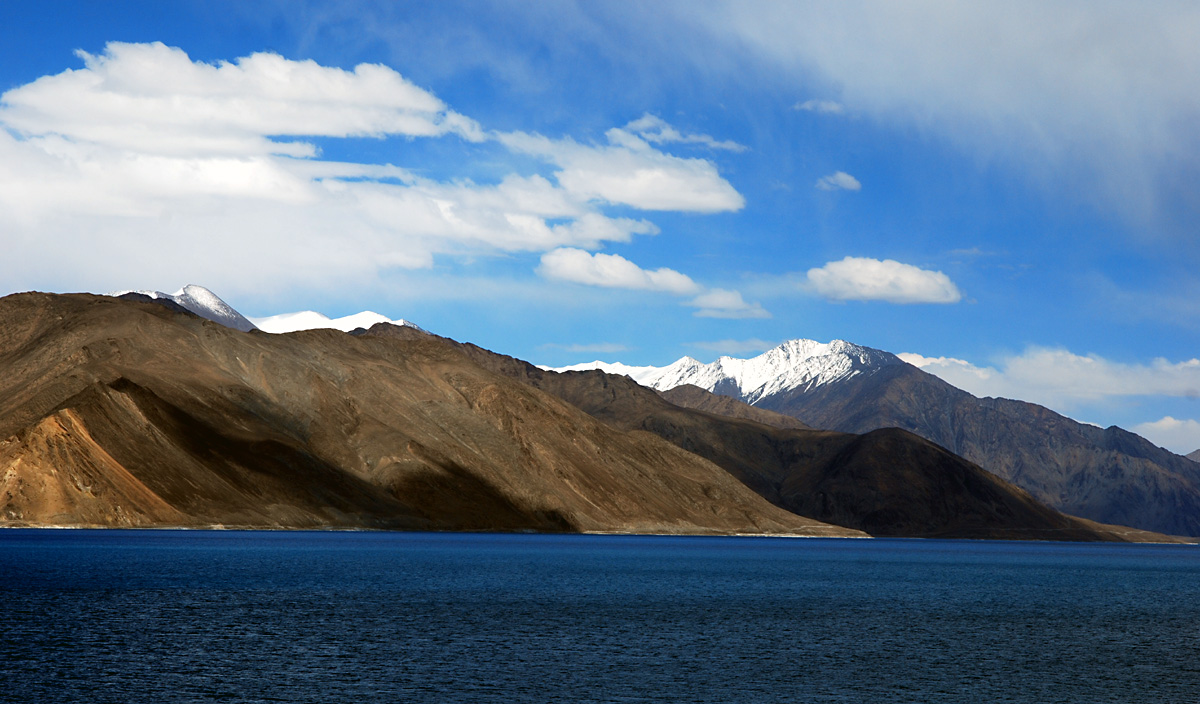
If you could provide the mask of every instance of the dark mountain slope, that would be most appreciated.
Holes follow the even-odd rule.
[[[823,520],[836,516],[840,524],[856,527],[876,535],[943,537],[1109,540],[1163,539],[1123,528],[1097,525],[1066,516],[1038,503],[1021,490],[933,444],[904,431],[888,430],[861,436],[837,432],[777,428],[746,419],[730,418],[677,406],[627,378],[597,371],[556,373],[468,344],[459,344],[459,349],[481,366],[553,394],[619,429],[648,431],[717,464],[778,506]],[[421,333],[383,325],[374,327],[366,336],[407,339]],[[688,390],[693,402],[705,403]]]
[[[1040,406],[1006,399],[978,398],[908,364],[882,367],[875,372],[809,390],[795,390],[762,398],[756,406],[798,418],[811,426],[858,433],[889,427],[903,428],[934,442],[1029,491],[1037,499],[1060,510],[1094,520],[1178,535],[1200,535],[1200,467],[1116,426],[1105,429],[1079,423]]]
[[[658,391],[660,396],[676,406],[702,411],[720,416],[750,420],[773,427],[787,429],[812,429],[796,418],[759,408],[742,402],[728,396],[721,396],[690,384],[686,384],[664,391]]]
[[[0,518],[6,524],[319,526],[499,530],[558,530],[705,533],[751,532],[844,535],[852,532],[796,516],[771,505],[715,465],[648,434],[622,432],[549,395],[480,368],[447,343],[430,337],[402,341],[351,337],[331,330],[281,335],[238,332],[158,304],[83,295],[21,294],[0,300]]]

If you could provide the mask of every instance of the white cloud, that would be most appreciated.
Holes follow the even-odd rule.
[[[1139,214],[1151,212],[1178,175],[1174,169],[1190,169],[1200,151],[1200,44],[1200,7],[1192,3],[1042,3],[1030,1],[957,3],[929,0],[903,3],[728,3],[703,5],[677,2],[669,22],[699,23],[731,52],[750,52],[774,81],[788,76],[795,85],[811,85],[814,80],[836,87],[840,100],[852,111],[950,140],[983,160],[1001,159],[1025,169],[1031,179],[1076,197],[1093,195],[1104,206]],[[692,41],[704,50],[689,57],[700,66],[711,66],[712,43]],[[744,64],[729,62],[729,71],[736,71]]]
[[[276,54],[262,53],[214,65],[192,61],[184,51],[161,44],[111,43],[98,56],[79,51],[86,68],[44,77],[3,94],[3,122],[9,128],[27,136],[62,135],[79,142],[147,154],[188,155],[212,154],[313,156],[315,149],[311,144],[275,141],[276,136],[436,136],[453,132],[473,141],[483,140],[482,130],[473,121],[449,110],[440,100],[382,64],[361,64],[351,71],[321,66],[312,61],[291,61]]]
[[[686,134],[682,133],[660,118],[648,113],[642,117],[627,124],[623,130],[637,135],[646,141],[654,144],[673,143],[684,143],[699,144],[711,148],[739,152],[747,150],[745,146],[733,141],[719,141],[706,134]]]
[[[738,340],[728,339],[724,340],[690,343],[690,346],[731,356],[750,354],[764,351],[775,347],[780,343],[753,338],[745,340]]]
[[[975,395],[1021,399],[1060,409],[1076,408],[1080,404],[1114,398],[1140,396],[1157,396],[1200,398],[1200,358],[1175,363],[1159,358],[1147,364],[1130,364],[1111,361],[1096,355],[1079,355],[1064,349],[1039,347],[1030,347],[1021,354],[1001,358],[995,366],[980,367],[964,360],[944,357],[931,358],[915,354],[901,354],[901,358]]]
[[[1176,419],[1170,416],[1166,416],[1158,421],[1148,422],[1134,426],[1133,431],[1160,446],[1178,454],[1188,454],[1200,448],[1200,421],[1192,419]]]
[[[700,317],[734,319],[757,318],[770,318],[770,314],[757,302],[747,303],[738,291],[714,288],[699,295],[685,305],[699,308],[693,315]]]
[[[702,288],[687,276],[669,268],[650,270],[643,269],[625,258],[615,254],[591,253],[580,249],[560,248],[542,255],[538,272],[548,278],[596,286],[640,290],[662,291],[676,294],[685,295],[698,291]]]
[[[715,288],[705,289],[686,275],[666,267],[653,270],[644,269],[620,255],[589,252],[574,248],[560,248],[542,255],[538,273],[546,278],[601,287],[665,292],[677,295],[695,295],[683,304],[698,309],[693,316],[726,319],[767,318],[771,315],[757,302],[747,303],[738,291]]]
[[[369,284],[390,268],[430,268],[436,255],[476,255],[573,247],[592,248],[659,232],[653,222],[605,216],[593,200],[598,192],[609,193],[608,202],[641,203],[649,209],[721,210],[741,206],[741,198],[708,161],[667,156],[634,135],[615,129],[613,145],[597,149],[544,139],[550,150],[570,152],[565,184],[534,176],[510,175],[492,184],[426,178],[396,166],[322,160],[310,139],[354,136],[432,138],[456,135],[469,142],[485,138],[481,127],[386,66],[363,64],[350,71],[263,53],[213,65],[191,60],[184,51],[159,44],[110,44],[98,55],[80,53],[84,66],[16,87],[0,96],[0,231],[4,232],[5,256],[0,259],[0,277],[11,290],[30,288],[104,290],[176,286],[178,281],[199,280],[230,295],[295,288]],[[611,185],[588,185],[588,172]]]
[[[815,187],[820,190],[832,191],[836,190],[861,191],[861,184],[856,178],[845,172],[839,171],[823,177],[816,182]]]
[[[581,198],[631,206],[640,209],[709,213],[740,210],[744,205],[744,198],[720,176],[713,162],[704,159],[676,157],[657,150],[644,139],[626,130],[615,128],[606,133],[609,144],[605,146],[582,145],[569,138],[558,140],[518,132],[498,135],[498,139],[511,149],[543,158],[562,168],[555,175],[558,182],[566,191]]]
[[[823,114],[843,114],[845,110],[844,106],[840,103],[835,101],[825,100],[810,99],[793,105],[793,109],[800,111],[804,111],[815,112]]]
[[[892,260],[847,257],[842,260],[828,263],[822,267],[810,269],[807,273],[807,287],[819,295],[831,300],[883,301],[902,304],[925,303],[955,303],[961,300],[962,294],[954,283],[943,272],[926,270]]]

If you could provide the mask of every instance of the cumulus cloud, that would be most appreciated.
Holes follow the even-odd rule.
[[[654,144],[671,143],[683,143],[698,144],[711,148],[739,152],[747,150],[745,146],[733,141],[719,141],[706,134],[686,134],[682,133],[660,118],[648,113],[642,117],[627,124],[624,129],[628,132],[636,134],[646,141]]]
[[[706,291],[685,304],[699,309],[693,314],[697,317],[735,319],[758,318],[770,318],[770,314],[758,302],[749,303],[744,300],[739,291],[715,288]]]
[[[843,114],[845,110],[844,106],[840,103],[835,101],[825,100],[810,99],[793,105],[793,109],[800,111],[816,112],[823,114]]]
[[[823,177],[816,182],[815,187],[820,190],[832,191],[836,190],[861,191],[861,184],[856,178],[845,172],[839,171]]]
[[[644,269],[620,255],[589,252],[578,248],[560,248],[542,255],[538,273],[545,278],[601,287],[663,292],[678,295],[693,295],[684,305],[698,309],[693,314],[698,317],[734,319],[751,318],[767,318],[771,315],[757,302],[747,303],[738,291],[715,288],[706,289],[684,274],[666,267],[653,270]]]
[[[390,67],[363,63],[351,71],[321,66],[312,61],[292,61],[271,53],[259,53],[216,65],[192,61],[184,51],[160,43],[138,44],[112,42],[99,55],[78,52],[86,68],[44,77],[3,94],[3,122],[11,129],[28,136],[64,135],[75,141],[147,154],[286,154],[292,156],[314,156],[315,148],[308,143],[275,141],[275,136],[437,136],[452,132],[473,141],[482,141],[483,133],[475,122],[452,111],[432,94],[411,83]]]
[[[900,354],[901,358],[975,395],[1021,399],[1060,409],[1076,407],[1080,404],[1114,398],[1140,396],[1157,396],[1200,398],[1200,358],[1173,363],[1165,359],[1156,359],[1148,364],[1130,364],[1111,361],[1097,355],[1080,355],[1061,348],[1030,347],[1021,354],[1002,358],[993,366],[980,367],[961,359],[941,357],[924,357],[918,354]]]
[[[498,135],[499,140],[511,149],[545,159],[561,168],[554,176],[566,191],[582,198],[629,206],[643,210],[661,210],[709,213],[741,210],[745,200],[718,172],[715,164],[705,159],[677,157],[657,150],[644,138],[624,129],[612,128],[606,134],[609,144],[600,146],[585,145],[568,138],[557,140],[519,132]]]
[[[867,258],[847,257],[842,260],[828,263],[822,267],[810,269],[806,274],[808,288],[822,297],[832,300],[882,301],[901,304],[928,303],[956,303],[961,300],[962,294],[954,283],[943,272],[926,270],[892,260],[879,260]]]
[[[176,286],[178,281],[198,279],[231,294],[371,281],[390,268],[430,268],[436,256],[597,247],[659,232],[647,219],[606,216],[599,207],[605,203],[706,212],[740,208],[743,200],[707,160],[670,157],[630,131],[613,130],[608,146],[594,147],[530,137],[538,156],[564,166],[558,180],[512,174],[495,183],[431,179],[397,166],[324,160],[314,140],[348,138],[453,138],[469,144],[496,137],[387,66],[365,64],[346,70],[264,53],[211,64],[192,60],[183,50],[159,44],[109,43],[100,54],[79,53],[84,65],[12,89],[0,96],[0,228],[5,234],[5,257],[0,258],[0,276],[9,287],[108,290],[137,286]],[[705,140],[645,119],[634,126],[659,140]]]
[[[1157,421],[1143,423],[1132,427],[1133,431],[1160,446],[1178,454],[1188,454],[1200,448],[1200,421],[1192,419],[1176,419],[1171,416],[1166,416]]]
[[[619,255],[587,252],[581,249],[569,248],[560,248],[542,255],[538,272],[547,278],[602,287],[657,291],[686,295],[701,290],[700,286],[687,276],[669,268],[646,270]]]

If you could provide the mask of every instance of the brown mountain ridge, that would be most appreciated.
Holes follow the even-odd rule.
[[[0,520],[9,525],[336,527],[436,530],[511,530],[718,534],[907,535],[1128,540],[1146,536],[1065,517],[949,453],[906,433],[886,431],[863,436],[783,428],[681,408],[622,377],[548,374],[523,362],[407,329],[386,326],[358,336],[325,330],[279,335],[236,331],[158,304],[85,295],[21,294],[0,299]],[[806,515],[834,517],[839,526]]]
[[[1022,490],[926,440],[900,429],[884,429],[863,435],[798,428],[795,420],[691,387],[659,394],[627,378],[598,371],[557,373],[471,345],[447,340],[479,365],[555,395],[618,429],[647,431],[714,462],[779,507],[824,521],[854,527],[879,536],[1088,540],[1162,540],[1161,535],[1069,517],[1037,502]],[[427,333],[383,324],[355,334],[410,339]],[[724,416],[696,409],[703,407],[723,411]],[[690,409],[670,402],[668,398],[688,404]]]
[[[156,304],[85,295],[21,294],[0,300],[0,518],[9,525],[340,527],[457,530],[615,531],[654,533],[862,534],[795,515],[770,504],[715,465],[646,433],[624,433],[551,396],[479,368],[450,346],[433,338],[404,341],[358,338],[331,330],[281,335],[239,332]]]

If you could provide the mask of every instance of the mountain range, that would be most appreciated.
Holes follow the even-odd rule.
[[[418,328],[414,323],[401,319],[393,320],[372,311],[363,311],[355,314],[333,319],[314,311],[302,311],[252,319],[245,317],[213,292],[203,286],[189,284],[173,294],[150,290],[120,291],[107,294],[113,297],[138,300],[151,300],[166,304],[174,304],[200,317],[240,331],[260,330],[270,333],[278,334],[316,329],[331,329],[347,332],[381,323]]]
[[[1039,405],[1008,399],[978,398],[885,352],[838,340],[825,344],[807,340],[792,340],[750,360],[725,357],[706,365],[687,356],[666,367],[636,367],[598,362],[567,367],[558,371],[598,369],[627,374],[637,382],[662,391],[690,385],[798,419],[812,427],[859,434],[890,427],[908,430],[1025,489],[1038,500],[1067,513],[1095,520],[1179,535],[1200,535],[1200,464],[1160,448],[1137,435],[1114,426],[1106,429],[1079,423]]]
[[[169,298],[31,294],[0,298],[0,520],[9,525],[329,527],[671,533],[743,533],[823,536],[886,535],[1134,540],[1165,538],[1063,515],[977,466],[905,431],[890,429],[860,435],[800,428],[783,416],[717,399],[733,417],[684,408],[626,378],[597,372],[559,374],[406,326],[383,323],[349,334],[328,329],[279,334],[238,330],[200,318]]]

